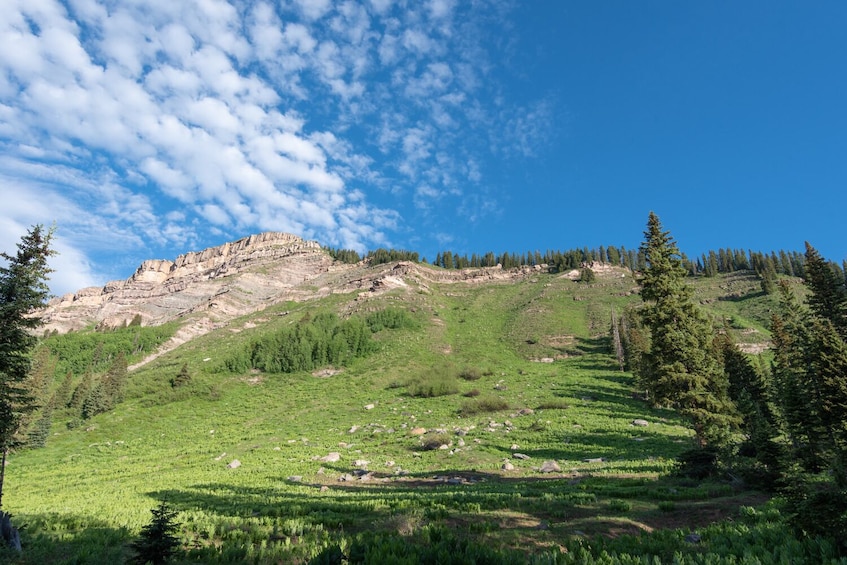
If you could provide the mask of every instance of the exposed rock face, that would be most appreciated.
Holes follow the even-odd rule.
[[[150,260],[143,262],[132,276],[124,281],[111,281],[101,288],[95,286],[52,300],[43,314],[44,329],[64,331],[81,328],[92,323],[113,327],[128,323],[139,314],[144,325],[159,324],[199,310],[217,310],[223,317],[248,312],[269,303],[329,269],[333,261],[315,241],[307,241],[286,233],[267,232],[201,251],[181,255],[174,260]]]

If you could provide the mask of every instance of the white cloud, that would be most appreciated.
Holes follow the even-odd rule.
[[[42,219],[59,221],[68,255],[89,266],[84,277],[97,275],[96,258],[117,245],[136,253],[202,243],[209,233],[238,235],[259,229],[282,229],[358,249],[388,241],[387,232],[401,225],[398,209],[411,205],[424,209],[434,200],[462,197],[462,183],[481,183],[484,157],[469,147],[473,141],[496,139],[506,126],[519,152],[529,153],[543,137],[544,106],[525,105],[526,111],[508,114],[509,106],[495,108],[485,99],[490,67],[475,18],[489,9],[484,4],[432,0],[419,4],[390,1],[260,0],[255,2],[146,0],[37,0],[8,0],[0,26],[0,176],[16,188],[0,211],[0,222],[18,226]],[[46,194],[51,208],[25,203],[43,200]],[[395,200],[375,206],[389,194]]]
[[[321,18],[330,10],[331,4],[331,0],[294,0],[295,3],[304,17],[308,20],[315,20]]]

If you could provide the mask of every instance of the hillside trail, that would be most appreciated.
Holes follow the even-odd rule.
[[[176,349],[186,343],[217,328],[218,324],[214,323],[211,319],[204,317],[196,320],[179,328],[171,338],[165,342],[155,351],[136,363],[127,367],[128,371],[133,371]]]

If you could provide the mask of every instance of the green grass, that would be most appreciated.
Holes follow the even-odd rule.
[[[596,535],[640,534],[645,531],[706,526],[716,516],[737,516],[737,507],[764,502],[760,494],[733,491],[721,483],[689,485],[667,477],[676,455],[689,446],[693,435],[675,413],[652,408],[631,396],[632,375],[618,371],[605,340],[611,311],[637,299],[632,278],[600,278],[592,285],[580,285],[555,275],[537,274],[519,283],[437,284],[369,296],[334,294],[316,302],[279,304],[191,341],[130,374],[126,402],[72,430],[56,419],[46,448],[12,454],[7,469],[3,505],[24,528],[25,557],[10,560],[21,563],[117,563],[129,555],[128,545],[162,500],[178,511],[185,559],[191,562],[304,563],[330,546],[388,552],[395,537],[409,547],[441,547],[462,540],[508,554],[552,557],[560,546],[582,556],[611,547],[614,551],[693,552],[676,534],[613,546],[612,541],[593,542]],[[376,318],[375,351],[327,376],[220,371],[226,358],[252,340],[324,311],[366,316],[389,307],[406,311]],[[752,296],[748,301],[717,300],[720,315],[733,315],[739,327],[759,327],[759,313],[770,297]],[[176,390],[167,383],[188,363],[192,383]],[[543,475],[537,470],[547,460],[556,460],[562,472]],[[717,278],[697,292],[720,293]],[[647,419],[649,427],[633,427],[635,418]],[[339,461],[320,460],[335,451]],[[507,459],[515,469],[501,470]],[[226,468],[236,458],[242,466]]]

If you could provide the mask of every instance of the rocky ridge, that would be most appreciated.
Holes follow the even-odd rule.
[[[337,293],[357,293],[355,300],[359,301],[373,294],[396,289],[427,293],[430,285],[462,282],[472,284],[507,282],[532,276],[545,269],[544,265],[504,270],[500,266],[455,270],[445,270],[418,263],[403,261],[371,266],[365,261],[352,265],[335,261],[319,244],[287,233],[265,232],[197,252],[186,253],[173,260],[146,260],[127,280],[107,282],[103,287],[90,287],[53,299],[41,314],[44,330],[62,333],[87,327],[114,328],[126,325],[139,317],[142,325],[156,325],[179,319],[185,322],[171,339],[154,357],[171,350],[196,337],[226,325],[235,318],[286,301],[305,301]]]
[[[127,280],[107,282],[103,287],[89,287],[51,300],[42,314],[44,329],[61,333],[94,325],[102,327],[121,327],[140,315],[142,325],[155,325],[199,313],[203,314],[202,325],[209,326],[288,300],[300,301],[325,296],[331,293],[378,292],[411,285],[426,290],[428,284],[461,282],[478,283],[511,280],[528,276],[541,270],[542,266],[506,270],[496,267],[455,270],[444,270],[406,261],[370,266],[365,262],[353,265],[336,262],[318,244],[287,233],[267,232],[243,238],[223,245],[181,255],[174,260],[146,260]]]
[[[334,261],[321,249],[317,242],[304,240],[291,234],[268,232],[247,237],[220,246],[178,256],[175,260],[148,260],[143,262],[132,276],[123,281],[111,281],[100,287],[90,287],[53,299],[42,314],[45,330],[64,332],[95,324],[104,327],[117,327],[131,322],[138,315],[143,325],[160,324],[199,311],[209,313],[214,320],[224,319],[254,310],[263,305],[288,298],[312,278],[330,269]]]

